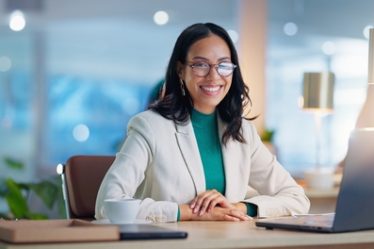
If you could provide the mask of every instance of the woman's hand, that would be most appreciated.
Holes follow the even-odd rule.
[[[250,220],[250,217],[249,217],[243,212],[237,209],[225,208],[221,208],[223,207],[215,206],[210,212],[203,214],[205,215],[198,216],[197,215],[196,220],[209,221],[246,221]]]
[[[213,208],[217,206],[217,205],[223,208],[233,209],[236,207],[228,201],[222,194],[214,189],[212,190],[206,191],[202,193],[201,193],[193,199],[190,203],[190,207],[192,210],[193,214],[196,214],[200,216],[205,215],[203,214],[208,213],[213,210]]]
[[[239,208],[236,208],[236,203],[235,205],[231,204],[235,207],[233,208],[225,208],[218,206],[214,207],[210,212],[205,213],[202,215],[195,214],[193,213],[191,208],[187,204],[183,204],[179,206],[181,215],[180,218],[181,221],[185,220],[208,221],[247,221],[251,219],[249,216],[247,216],[245,212]]]

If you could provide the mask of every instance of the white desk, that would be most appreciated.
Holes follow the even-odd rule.
[[[146,248],[155,249],[169,249],[184,248],[200,249],[248,248],[340,248],[344,249],[351,248],[358,248],[362,249],[369,248],[374,248],[374,231],[368,231],[334,234],[324,234],[301,232],[297,232],[278,230],[269,230],[255,227],[254,222],[187,222],[160,224],[160,226],[183,230],[189,232],[189,238],[182,240],[164,240],[142,241],[125,241],[78,243],[28,244],[20,245],[0,243],[0,249],[65,249],[69,248],[86,249],[142,249]]]

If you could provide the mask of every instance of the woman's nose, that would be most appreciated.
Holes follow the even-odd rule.
[[[206,77],[206,78],[211,79],[220,79],[221,77],[222,76],[218,74],[217,67],[215,66],[211,66],[210,70],[207,76]]]

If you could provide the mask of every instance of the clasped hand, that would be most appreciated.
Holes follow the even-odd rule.
[[[215,190],[209,190],[201,193],[197,196],[187,205],[181,205],[181,219],[202,220],[241,221],[246,221],[250,219],[250,217],[246,215],[246,205],[243,203],[231,203],[219,192]],[[186,212],[189,213],[189,217],[185,216]]]

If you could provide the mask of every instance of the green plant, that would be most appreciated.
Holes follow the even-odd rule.
[[[274,137],[275,132],[274,130],[266,129],[262,132],[261,136],[260,136],[262,141],[265,142],[272,142]]]
[[[52,209],[56,204],[58,208],[60,216],[63,216],[64,210],[62,195],[61,182],[60,178],[57,176],[52,178],[31,183],[17,182],[13,179],[8,177],[6,178],[0,178],[0,199],[4,200],[8,206],[10,212],[6,213],[0,213],[0,218],[11,219],[46,219],[49,217],[45,214],[31,211],[27,200],[30,193],[33,192],[39,197],[42,202],[48,209]],[[21,162],[11,158],[5,158],[4,162],[7,167],[13,170],[23,170],[25,165]]]

